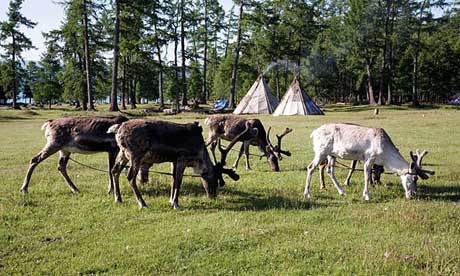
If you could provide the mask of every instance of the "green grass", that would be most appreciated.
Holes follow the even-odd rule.
[[[373,109],[365,107],[329,107],[325,116],[293,117],[258,116],[268,128],[270,124],[278,134],[287,126],[295,131],[286,137],[283,144],[293,155],[282,160],[280,173],[270,172],[266,161],[252,157],[252,171],[244,171],[244,159],[240,166],[240,182],[228,181],[216,200],[206,199],[198,178],[184,178],[180,200],[182,209],[178,211],[170,209],[168,202],[169,177],[151,174],[150,184],[140,188],[149,208],[140,211],[125,177],[121,177],[122,204],[116,204],[112,196],[106,195],[108,176],[70,162],[68,171],[81,193],[72,194],[57,170],[57,154],[39,165],[31,179],[28,195],[19,192],[30,158],[41,149],[45,141],[40,127],[46,119],[72,114],[65,110],[41,111],[0,110],[0,275],[28,274],[43,275],[260,275],[460,275],[460,134],[458,109],[446,107],[415,110],[404,107],[384,107],[377,118],[372,117]],[[398,177],[386,174],[382,178],[384,185],[371,188],[372,201],[362,202],[363,174],[357,171],[349,187],[345,187],[348,197],[340,197],[327,178],[327,192],[319,192],[318,172],[314,174],[311,201],[303,199],[305,168],[313,157],[310,134],[313,129],[327,122],[353,122],[369,126],[385,128],[405,157],[409,159],[409,150],[426,149],[430,152],[424,160],[437,174],[426,181],[420,181],[416,199],[406,201]],[[107,167],[106,153],[91,155],[73,155],[78,161],[100,168]],[[205,116],[201,114],[181,114],[177,116],[156,115],[161,118],[181,122],[198,120],[203,123]],[[170,164],[160,164],[152,169],[168,171]],[[344,180],[347,170],[337,170],[338,179]],[[229,158],[230,164],[236,156],[233,152]]]

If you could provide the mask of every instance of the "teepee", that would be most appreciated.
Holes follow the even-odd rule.
[[[257,79],[235,109],[233,113],[236,114],[269,114],[273,113],[279,102],[275,96],[271,92],[261,73]]]
[[[273,114],[274,116],[285,115],[324,115],[324,114],[311,98],[310,98],[302,88],[298,79],[295,78],[290,87],[286,93],[281,100],[278,106]]]

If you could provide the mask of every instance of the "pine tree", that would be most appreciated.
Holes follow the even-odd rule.
[[[34,48],[30,39],[27,37],[19,30],[21,26],[29,28],[33,28],[36,24],[22,15],[20,11],[24,0],[10,0],[9,7],[7,14],[8,20],[0,23],[1,30],[0,35],[1,44],[0,45],[4,50],[3,58],[6,58],[10,65],[12,76],[11,82],[12,84],[12,91],[13,108],[20,108],[17,104],[16,99],[18,92],[19,81],[18,78],[18,67],[20,66],[19,61],[22,60],[21,53],[26,50]]]

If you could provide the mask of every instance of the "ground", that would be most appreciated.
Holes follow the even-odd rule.
[[[215,200],[207,199],[198,179],[185,177],[180,199],[182,210],[172,210],[168,204],[169,177],[161,175],[151,175],[150,183],[140,189],[150,208],[140,211],[125,177],[121,177],[122,204],[116,204],[112,196],[106,194],[108,179],[106,174],[92,170],[71,162],[68,171],[81,192],[73,195],[57,170],[57,154],[38,166],[31,180],[28,195],[19,192],[30,158],[41,149],[45,141],[40,127],[47,119],[76,114],[63,109],[48,111],[0,110],[0,275],[26,274],[51,275],[280,275],[460,275],[460,146],[459,109],[445,106],[434,108],[415,109],[394,106],[381,108],[379,116],[374,117],[372,107],[330,107],[325,109],[326,116],[292,117],[258,116],[266,127],[271,126],[279,133],[287,126],[295,130],[283,140],[283,146],[292,152],[292,157],[280,161],[281,173],[270,172],[266,161],[252,156],[252,171],[245,171],[243,159],[238,171],[242,178],[237,182],[228,181]],[[385,129],[407,160],[411,149],[426,149],[430,152],[425,158],[426,167],[436,171],[436,175],[425,181],[420,181],[417,196],[411,200],[406,200],[398,177],[384,174],[381,181],[385,184],[370,188],[372,201],[362,202],[363,175],[358,171],[353,178],[350,187],[346,187],[347,197],[340,197],[327,178],[328,191],[319,191],[318,172],[314,174],[312,185],[312,200],[303,198],[306,172],[305,168],[313,157],[310,134],[313,129],[327,122],[352,122]],[[106,153],[91,155],[73,155],[78,161],[103,169],[107,166]],[[205,114],[181,114],[176,116],[161,116],[162,119],[181,122],[204,121]],[[337,169],[337,178],[344,181],[346,170]],[[155,170],[168,171],[169,164],[154,166]],[[235,157],[233,153],[229,158],[231,163]]]

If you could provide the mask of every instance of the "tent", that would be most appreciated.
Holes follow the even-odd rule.
[[[302,88],[298,79],[295,78],[288,90],[283,97],[273,114],[274,116],[285,115],[325,115],[321,110],[315,103],[306,93]]]
[[[235,109],[233,113],[236,114],[269,114],[273,113],[279,102],[275,96],[271,92],[261,73],[257,79]]]

